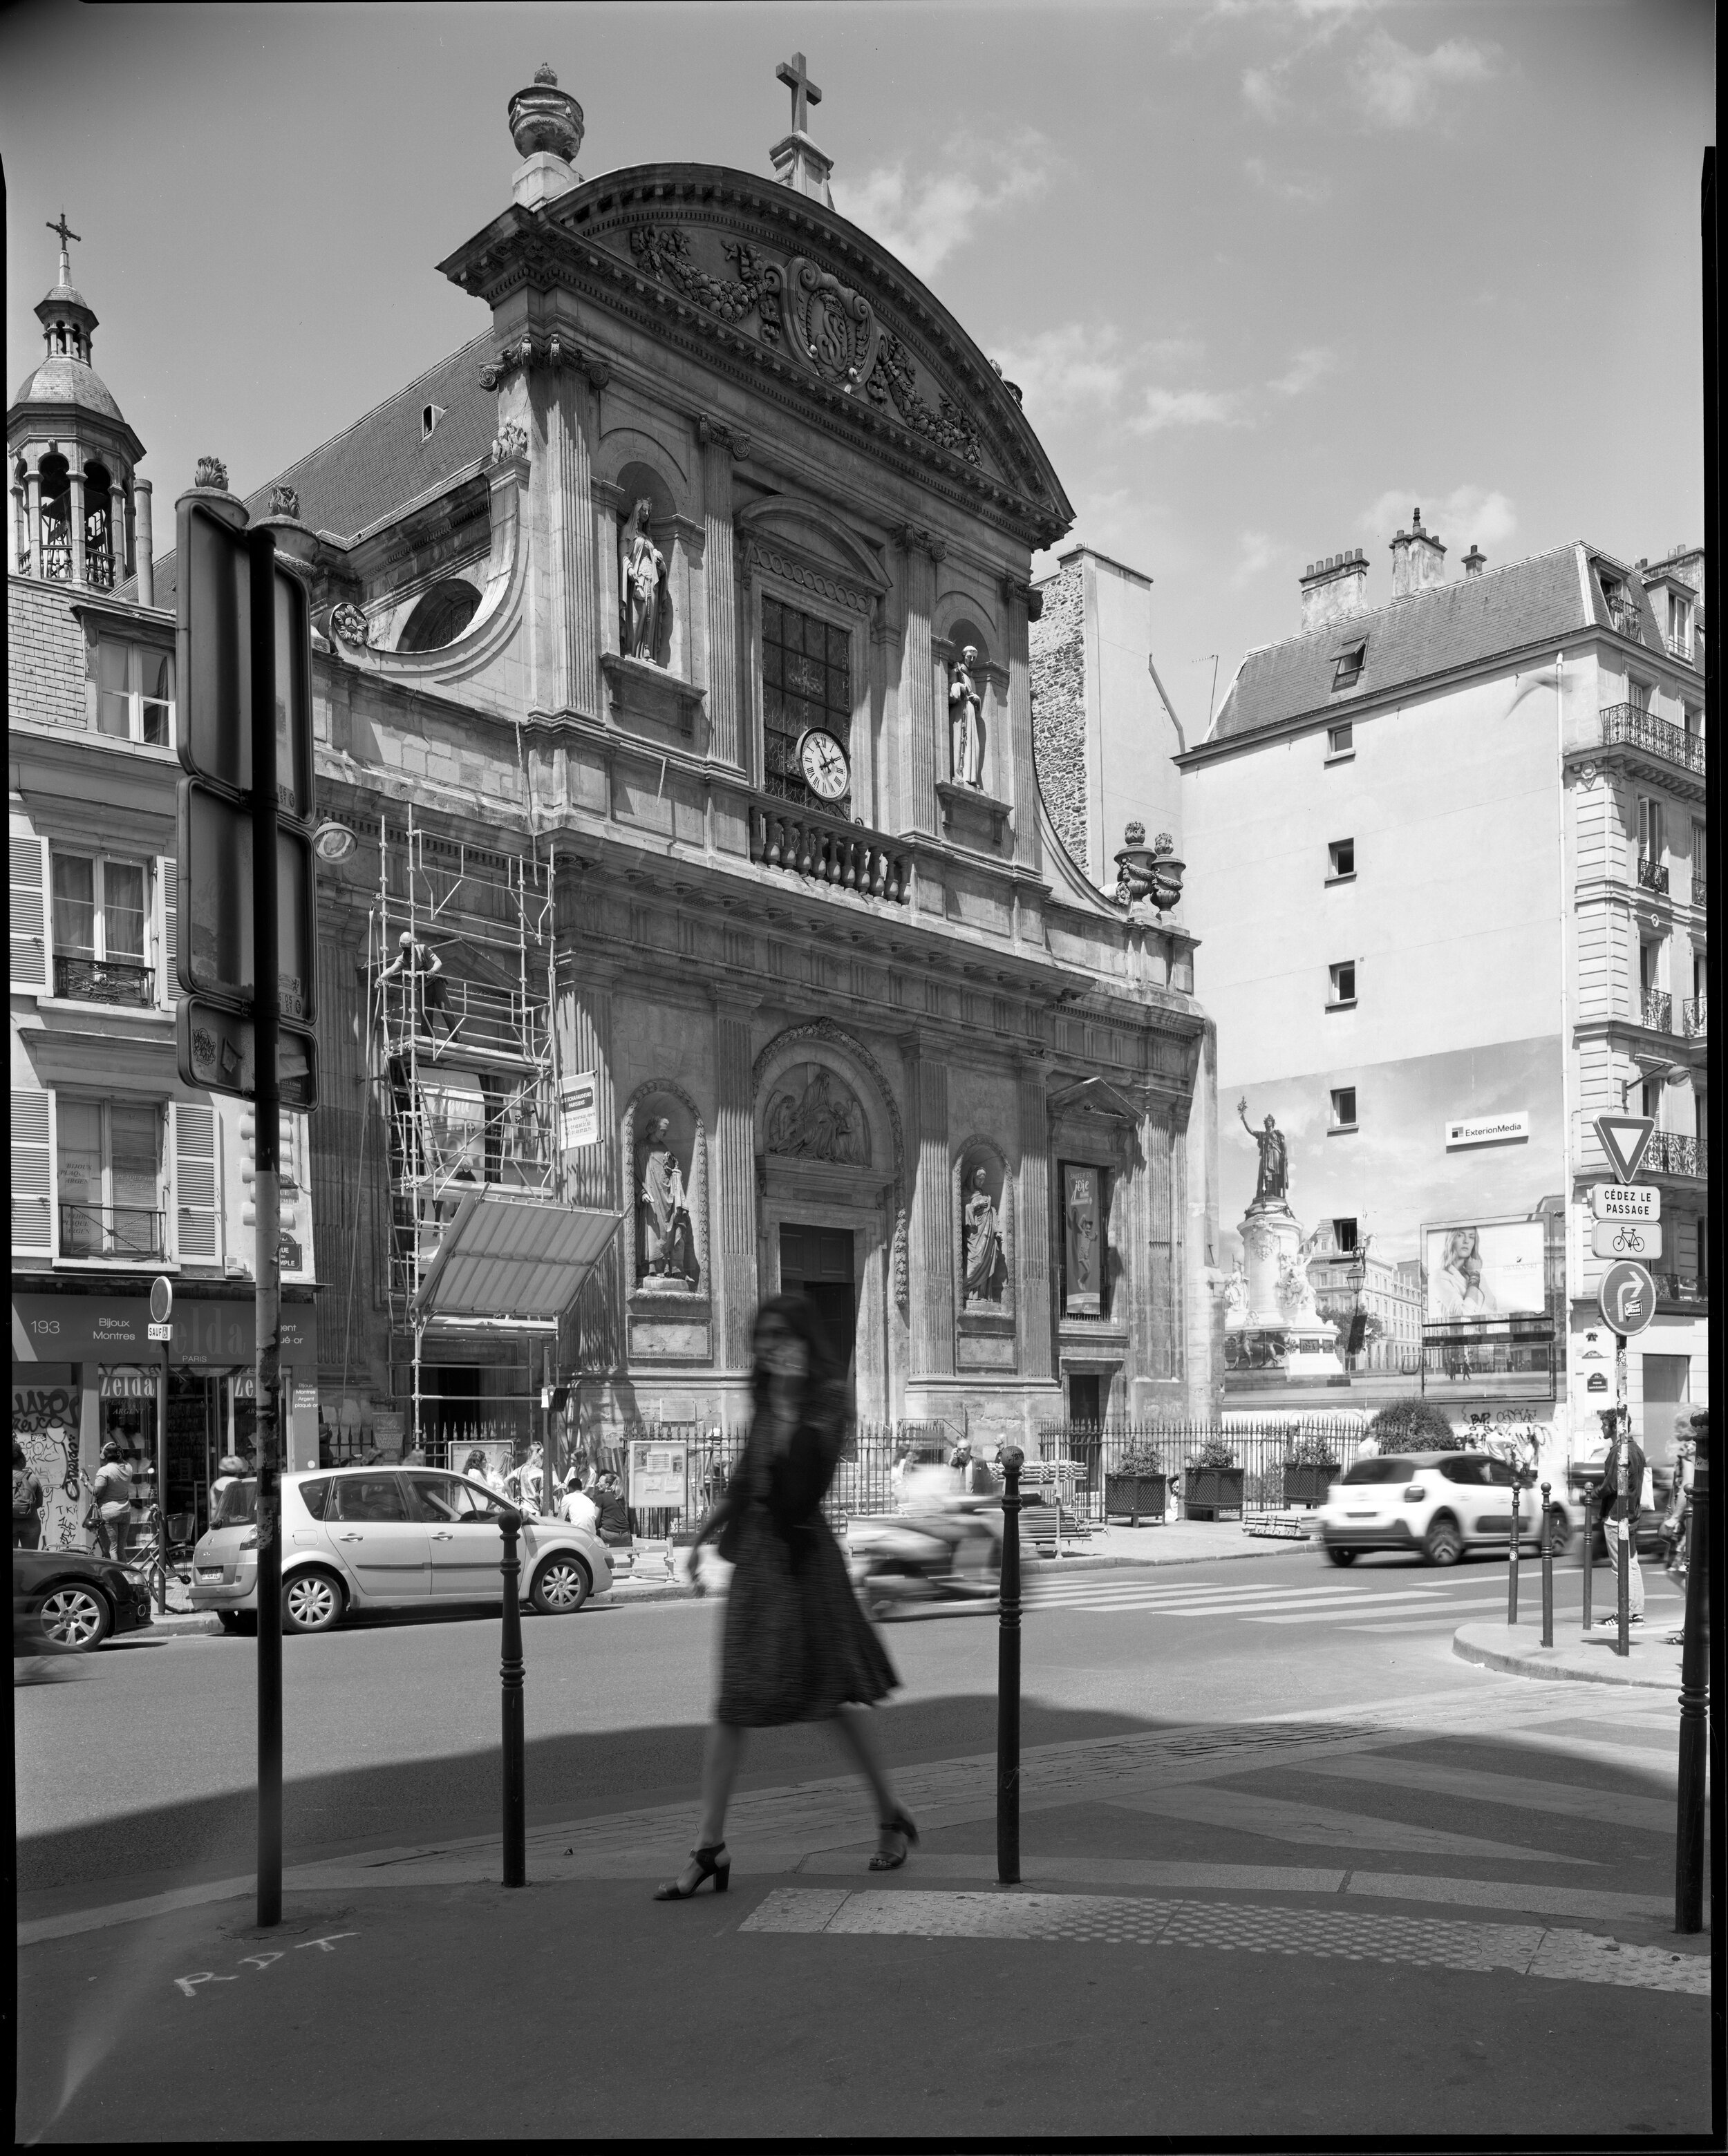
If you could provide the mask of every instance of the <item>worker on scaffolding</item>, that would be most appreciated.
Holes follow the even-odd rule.
[[[405,979],[408,998],[408,1012],[411,1029],[434,1041],[448,1035],[448,987],[440,956],[428,945],[417,939],[412,931],[404,930],[399,939],[399,955],[378,976],[379,988],[393,978]]]

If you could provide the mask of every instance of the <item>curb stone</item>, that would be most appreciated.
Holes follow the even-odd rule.
[[[1606,1644],[1607,1634],[1599,1647],[1587,1649],[1581,1645],[1551,1648],[1505,1644],[1503,1627],[1473,1623],[1459,1627],[1453,1635],[1453,1653],[1460,1659],[1490,1669],[1533,1679],[1656,1690],[1673,1693],[1679,1690],[1678,1650],[1669,1650],[1662,1661],[1641,1662],[1631,1656],[1623,1663]]]

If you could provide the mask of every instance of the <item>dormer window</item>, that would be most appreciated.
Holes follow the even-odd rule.
[[[429,403],[423,408],[421,417],[423,442],[430,437],[438,424],[445,414],[445,408]]]
[[[1641,639],[1642,623],[1640,612],[1636,600],[1624,582],[1600,565],[1597,572],[1611,624],[1617,633],[1634,639]]]
[[[1332,686],[1335,692],[1356,686],[1363,670],[1365,657],[1365,642],[1350,645],[1337,654],[1335,661],[1335,673]]]

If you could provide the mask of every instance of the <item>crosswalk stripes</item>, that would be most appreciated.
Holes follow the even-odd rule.
[[[1460,1591],[1489,1584],[1480,1578],[1456,1578],[1444,1584],[1427,1578],[1401,1587],[1371,1578],[1347,1583],[1333,1578],[1306,1586],[1268,1582],[1241,1585],[1219,1579],[1170,1582],[1093,1575],[1030,1584],[1026,1600],[1029,1613],[1109,1614],[1121,1612],[1175,1619],[1227,1616],[1242,1623],[1274,1627],[1330,1625],[1344,1630],[1395,1635],[1452,1630],[1463,1616],[1505,1606],[1505,1588],[1497,1581],[1485,1592]]]

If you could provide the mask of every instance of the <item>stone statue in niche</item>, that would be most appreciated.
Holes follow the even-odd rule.
[[[653,504],[645,498],[636,501],[625,535],[620,563],[621,647],[625,655],[658,664],[661,626],[669,618],[668,564],[648,531]]]
[[[789,1088],[777,1094],[769,1106],[765,1127],[766,1151],[769,1153],[848,1165],[861,1164],[867,1160],[867,1142],[861,1104],[825,1065],[807,1065],[801,1084],[797,1073],[789,1073]]]
[[[693,1288],[699,1273],[682,1173],[670,1142],[670,1120],[661,1116],[647,1122],[639,1182],[641,1234],[638,1260],[639,1278],[645,1287],[667,1290]]]
[[[1006,1278],[998,1205],[990,1194],[988,1170],[981,1164],[974,1170],[963,1195],[961,1226],[964,1285],[963,1303],[965,1307],[1000,1306]]]
[[[961,660],[953,670],[949,685],[952,774],[954,783],[981,790],[983,783],[984,734],[980,697],[971,671],[980,663],[977,648],[969,645],[963,651]]]

